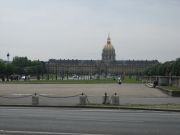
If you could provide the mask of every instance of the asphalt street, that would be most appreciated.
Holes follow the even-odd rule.
[[[114,135],[180,135],[180,113],[178,112],[149,111],[123,110],[116,110],[94,109],[75,109],[71,108],[67,109],[63,108],[43,108],[37,107],[33,108],[13,107],[0,107],[0,134],[7,135],[20,135],[24,134],[41,135],[51,135],[55,134],[60,135],[105,135],[109,134]]]

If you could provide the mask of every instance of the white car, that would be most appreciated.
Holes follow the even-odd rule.
[[[21,79],[24,80],[26,79],[26,76],[22,76]]]

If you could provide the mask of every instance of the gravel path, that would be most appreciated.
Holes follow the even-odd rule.
[[[120,99],[120,104],[163,104],[176,103],[180,103],[180,98],[175,98],[167,95],[161,92],[160,90],[152,88],[147,87],[143,84],[124,84],[120,85],[116,84],[0,84],[0,96],[3,95],[13,95],[18,96],[15,94],[23,94],[23,95],[36,93],[43,94],[47,94],[51,96],[61,96],[59,97],[67,96],[71,96],[79,94],[83,92],[87,95],[90,102],[90,103],[97,104],[101,104],[102,102],[102,97],[106,91],[111,97],[115,92],[119,95]],[[40,102],[40,105],[58,105],[62,106],[67,105],[75,105],[79,104],[79,96],[68,98],[49,98],[40,96],[39,98]],[[0,105],[31,105],[32,103],[32,98],[31,96],[29,97],[12,99],[0,97]]]
[[[116,84],[0,84],[0,95],[17,93],[24,94],[31,94],[37,92],[37,93],[46,94],[50,94],[67,95],[71,95],[78,94],[83,92],[87,94],[87,95],[91,95],[98,96],[102,95],[106,92],[110,95],[111,95],[115,92],[121,97],[164,97],[168,97],[167,95],[156,89],[146,87],[144,84],[124,84],[120,85]]]

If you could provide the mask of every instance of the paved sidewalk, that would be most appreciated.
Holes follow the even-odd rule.
[[[180,98],[177,98],[171,97],[156,89],[147,87],[143,84],[124,84],[120,85],[116,84],[0,84],[0,95],[8,95],[12,97],[16,97],[34,93],[45,94],[53,96],[71,96],[79,94],[83,92],[84,93],[88,96],[89,102],[93,104],[101,104],[102,102],[102,97],[106,91],[110,96],[113,95],[115,91],[120,97],[120,104],[161,104],[176,103],[180,103]],[[77,97],[63,98],[54,98],[40,97],[40,105],[75,105],[79,104],[79,96],[75,96]],[[0,105],[21,105],[19,104],[27,105],[31,105],[32,103],[32,98],[30,95],[29,97],[19,98],[6,98],[0,97]],[[23,94],[21,95],[18,94]]]

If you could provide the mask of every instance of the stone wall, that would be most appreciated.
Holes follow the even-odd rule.
[[[158,85],[161,86],[173,86],[180,87],[180,76],[147,76],[143,77],[143,82],[146,83],[152,83],[156,80],[158,80]]]

